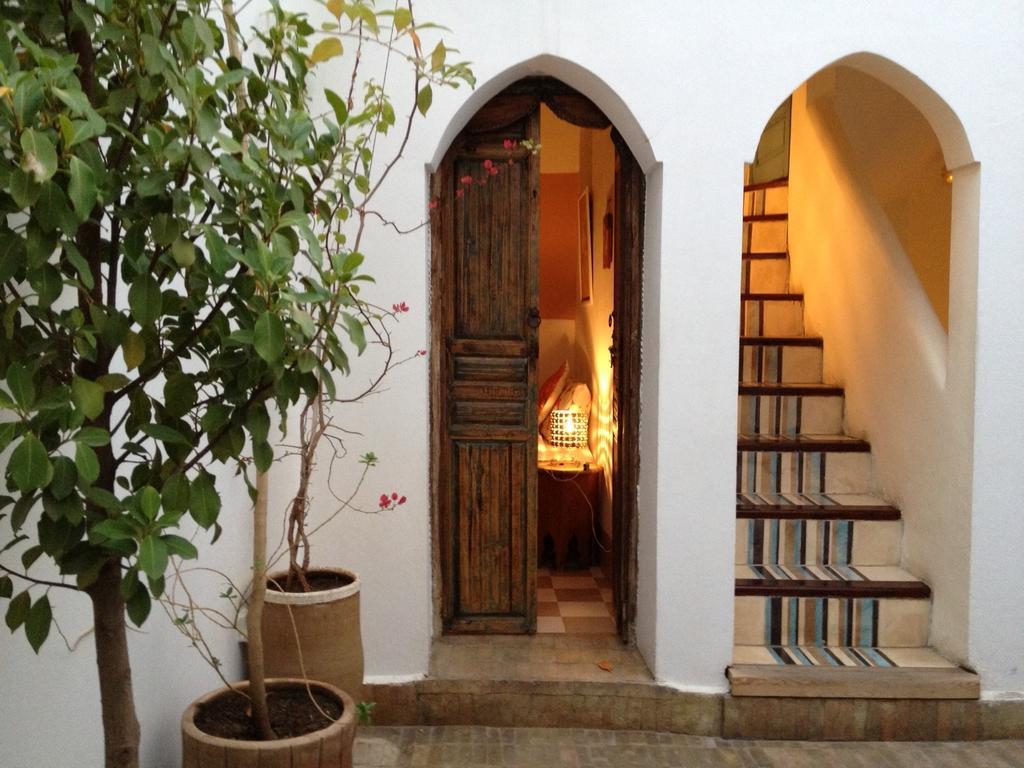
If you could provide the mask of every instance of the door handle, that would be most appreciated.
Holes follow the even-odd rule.
[[[539,327],[541,323],[541,316],[538,307],[531,307],[528,312],[527,321],[527,325],[531,328],[535,329]]]

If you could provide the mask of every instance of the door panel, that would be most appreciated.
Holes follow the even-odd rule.
[[[445,630],[469,632],[531,632],[535,626],[535,548],[531,546],[536,524],[536,357],[538,334],[533,311],[537,304],[538,160],[523,149],[506,150],[504,139],[537,138],[538,120],[535,113],[497,134],[467,135],[458,138],[431,182],[436,206],[433,218],[434,347],[440,358],[435,366],[436,450],[442,584],[442,617]]]

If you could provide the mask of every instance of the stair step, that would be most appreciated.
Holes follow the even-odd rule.
[[[738,395],[749,396],[788,397],[843,397],[844,391],[842,387],[820,383],[760,382],[743,381],[738,384]]]
[[[899,567],[890,565],[872,566],[858,564],[845,566],[797,565],[736,565],[735,595],[740,596],[863,599],[898,598],[903,599],[925,599],[931,596],[930,587]]]
[[[788,177],[784,177],[779,179],[769,181],[745,184],[743,188],[743,192],[751,192],[765,189],[788,186]]]
[[[823,347],[819,344],[791,344],[777,341],[784,338],[804,338],[802,337],[775,337],[760,337],[769,340],[769,343],[746,343],[741,339],[740,354],[740,381],[749,383],[820,384],[823,376]],[[742,337],[746,339],[756,339],[759,337]]]
[[[742,304],[741,325],[741,336],[802,336],[804,328],[803,295],[798,293],[742,293],[741,298]]]
[[[843,566],[854,563],[864,566],[892,566],[900,561],[902,524],[899,520],[862,520],[808,517],[783,519],[767,516],[736,519],[735,564],[740,565],[783,565],[787,572],[794,572],[793,566]],[[802,569],[796,568],[795,573],[801,573]]]
[[[823,341],[822,337],[816,336],[741,336],[740,341],[741,347],[750,346],[756,347],[771,346],[794,347],[810,347],[823,348]]]
[[[747,393],[740,387],[737,427],[738,434],[764,437],[769,436],[786,436],[793,438],[803,433],[818,434],[837,434],[842,432],[844,399],[838,393],[827,391],[815,391],[804,388],[790,392],[783,392],[777,389],[765,394]],[[749,391],[754,392],[777,385],[753,385]]]
[[[929,636],[930,600],[925,596],[902,596],[898,593],[867,595],[837,588],[829,595],[738,594],[734,599],[734,642],[739,645],[794,646],[918,647],[927,645]]]
[[[936,667],[908,666],[834,666],[771,664],[733,664],[727,671],[732,696],[761,696],[876,699],[976,699],[980,697],[980,681],[977,675],[952,665],[933,651]],[[832,655],[838,658],[871,658],[897,656],[900,649],[853,649],[853,653],[847,653],[847,649],[838,648]],[[734,648],[734,657],[744,653]],[[906,650],[927,651],[931,649],[922,648]]]
[[[788,221],[788,213],[764,213],[762,214],[749,214],[743,216],[743,223],[749,223],[765,222]]]
[[[748,260],[743,263],[742,286],[742,292],[784,292],[788,289],[789,279],[789,264],[788,260],[768,259]]]
[[[752,252],[744,250],[741,254],[742,259],[747,260],[783,260],[788,259],[788,251],[766,251],[762,252],[758,251]]]
[[[737,445],[739,451],[771,452],[855,453],[870,453],[870,444],[862,439],[840,434],[800,434],[795,436],[756,434],[741,434],[738,438]]]
[[[790,519],[849,520],[898,520],[902,517],[898,509],[869,495],[855,494],[772,494],[768,495],[740,494],[737,498],[737,519],[773,518],[786,520]]]

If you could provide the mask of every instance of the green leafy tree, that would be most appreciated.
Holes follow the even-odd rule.
[[[471,80],[465,63],[448,64],[443,43],[424,55],[410,6],[378,12],[371,3],[328,0],[322,28],[273,4],[271,18],[244,54],[226,36],[219,6],[200,0],[31,0],[4,4],[0,32],[0,402],[0,450],[9,450],[5,473],[8,494],[0,496],[0,597],[8,600],[5,623],[38,650],[51,630],[51,590],[80,591],[92,601],[107,766],[137,766],[139,738],[126,636],[126,618],[141,625],[162,593],[169,557],[196,558],[196,546],[178,528],[195,524],[218,536],[221,498],[212,465],[269,468],[271,420],[303,398],[316,397],[365,345],[366,307],[358,297],[363,257],[342,231],[352,218],[361,232],[378,179],[372,183],[373,140],[396,121],[384,84],[368,83],[364,94],[326,92],[327,114],[311,114],[310,69],[354,47],[409,41],[417,107],[425,114],[432,99],[431,86]]]

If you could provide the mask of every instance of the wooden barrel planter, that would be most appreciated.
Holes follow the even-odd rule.
[[[182,716],[182,768],[229,768],[233,766],[258,766],[265,768],[352,768],[352,748],[356,724],[355,704],[348,694],[326,683],[309,681],[310,688],[337,701],[342,709],[339,719],[321,729],[303,735],[269,741],[234,739],[211,735],[199,729],[195,721],[203,707],[222,698],[239,695],[229,688],[222,688],[207,694],[191,704]],[[306,694],[306,682],[300,679],[286,679],[276,678],[267,680],[268,693],[293,689]],[[236,690],[248,692],[248,682],[235,685]]]
[[[284,571],[270,574],[263,613],[264,661],[267,675],[278,677],[306,677],[328,683],[347,692],[356,700],[361,699],[364,669],[360,622],[360,579],[355,572],[339,568],[315,568],[308,573],[315,586],[323,580],[335,581],[339,586],[307,592],[286,592],[273,588],[273,584],[283,585],[288,576]]]

